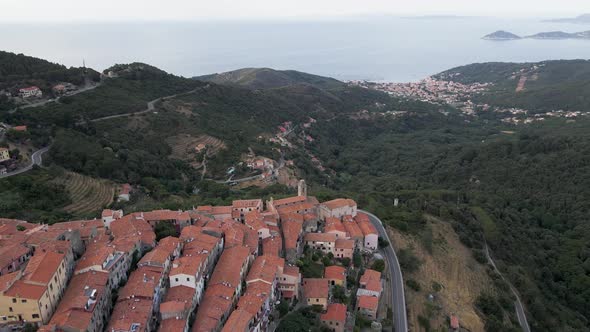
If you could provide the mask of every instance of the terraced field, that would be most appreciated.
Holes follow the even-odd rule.
[[[72,172],[65,172],[64,176],[57,181],[63,183],[66,187],[72,201],[72,203],[64,208],[65,211],[78,215],[85,215],[95,213],[112,203],[115,191],[115,186],[112,182],[105,180],[93,178]]]
[[[194,137],[188,134],[182,134],[166,138],[166,142],[172,147],[172,153],[170,157],[183,160],[191,160],[195,154],[195,147],[201,144],[206,144],[207,155],[211,156],[215,154],[220,150],[226,147],[223,141],[217,138],[207,135],[201,135],[197,137]]]

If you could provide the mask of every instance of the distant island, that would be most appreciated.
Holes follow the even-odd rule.
[[[590,24],[590,14],[582,14],[582,15],[572,18],[563,18],[544,20],[543,22],[565,23],[589,24]]]
[[[482,37],[482,39],[487,40],[506,40],[529,39],[539,39],[552,40],[575,39],[586,39],[590,40],[590,31],[587,31],[571,33],[560,31],[543,32],[532,35],[521,37],[517,35],[506,31],[500,30]]]
[[[512,33],[506,31],[500,30],[493,33],[487,35],[482,38],[482,39],[489,40],[510,40],[521,39],[521,37]]]

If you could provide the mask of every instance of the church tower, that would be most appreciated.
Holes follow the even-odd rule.
[[[303,179],[298,182],[298,196],[308,197],[307,196],[307,186],[305,180],[304,181]]]

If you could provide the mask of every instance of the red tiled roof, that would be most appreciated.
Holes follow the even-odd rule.
[[[47,290],[47,286],[43,286],[36,284],[26,282],[22,280],[16,280],[9,289],[4,292],[5,297],[6,296],[18,298],[23,298],[35,300],[39,300],[45,292]]]
[[[305,236],[305,241],[326,242],[335,242],[337,238],[336,234],[330,233],[307,233]]]
[[[347,233],[347,236],[353,239],[356,239],[363,238],[363,234],[357,223],[353,221],[343,221],[342,223]]]
[[[95,297],[98,301],[110,291],[107,287],[109,278],[109,274],[105,272],[88,272],[73,276],[49,324],[55,325],[61,328],[73,328],[80,331],[84,330],[91,324],[92,314],[95,307],[94,303],[88,308],[84,307],[89,303],[90,296],[95,289],[96,291]]]
[[[251,208],[262,207],[262,200],[260,199],[253,199],[249,200],[234,200],[232,203],[232,208],[236,209],[237,208]]]
[[[324,273],[324,279],[345,281],[346,279],[346,270],[344,267],[338,266],[332,265],[334,266],[329,266],[325,268]]]
[[[0,247],[0,270],[21,258],[23,256],[32,251],[32,249],[20,243],[15,243],[15,244],[3,246]]]
[[[152,300],[148,299],[135,298],[133,299],[124,299],[119,301],[114,308],[106,331],[131,331],[132,324],[137,324],[137,331],[142,331],[146,330],[146,326],[149,322],[152,312]]]
[[[335,321],[344,322],[346,321],[347,309],[346,305],[339,303],[331,303],[333,304],[329,304],[326,313],[322,314],[319,318],[323,321]]]
[[[250,252],[248,248],[241,246],[237,246],[231,248],[225,249],[219,260],[209,281],[209,285],[221,284],[222,283],[227,283],[236,288],[241,282],[240,275],[240,271],[244,262],[248,259]]]
[[[47,284],[51,281],[53,275],[57,272],[60,265],[65,258],[65,255],[60,253],[37,251],[31,258],[27,266],[24,271],[23,280],[27,280],[33,282]]]
[[[162,269],[151,267],[143,266],[132,272],[129,277],[127,282],[124,287],[119,290],[119,301],[128,298],[139,298],[152,299],[154,295],[154,291],[158,285],[163,272]]]
[[[274,200],[273,203],[274,207],[277,208],[283,205],[291,204],[301,202],[307,201],[305,196],[293,196],[295,197],[291,197],[280,199]]]
[[[249,282],[259,280],[261,280],[269,284],[273,283],[278,273],[283,270],[284,263],[284,259],[274,256],[270,256],[265,255],[261,256],[258,256],[254,261],[247,276],[246,281]]]
[[[362,295],[357,298],[357,307],[364,309],[367,309],[372,311],[376,311],[378,306],[379,299],[377,297],[371,296]]]
[[[283,274],[292,276],[297,277],[299,276],[300,272],[299,267],[290,265],[286,265],[283,270]]]
[[[329,284],[327,279],[319,278],[303,278],[303,291],[306,298],[329,298]]]
[[[1,293],[7,290],[15,281],[19,279],[21,275],[20,271],[16,271],[16,272],[9,273],[4,275],[0,275],[0,293]]]
[[[264,255],[270,255],[279,256],[280,253],[282,248],[282,237],[280,236],[271,236],[273,237],[268,237],[262,240],[263,252]]]
[[[325,221],[325,232],[328,233],[335,232],[346,233],[346,230],[339,218],[329,217],[327,217]]]
[[[302,223],[294,221],[283,221],[282,226],[285,249],[293,249],[297,248],[298,239],[302,231]]]
[[[204,257],[201,255],[194,256],[184,256],[179,258],[174,261],[173,266],[169,274],[171,277],[175,275],[182,274],[196,276],[203,266],[204,261]]]
[[[179,285],[181,286],[170,287],[167,292],[164,300],[167,301],[172,301],[187,302],[192,301],[193,296],[195,292],[195,289],[187,286]]]
[[[339,208],[346,206],[351,207],[356,206],[356,202],[354,200],[350,199],[339,198],[330,201],[324,202],[322,204],[331,210]]]
[[[370,235],[371,234],[376,235],[378,234],[377,231],[372,223],[368,220],[360,219],[361,220],[357,220],[357,223],[362,232],[364,236]]]
[[[335,243],[335,248],[338,249],[354,249],[354,240],[344,239],[337,239]]]
[[[221,331],[224,332],[241,332],[248,331],[250,323],[253,318],[253,315],[244,310],[238,309],[232,313]]]
[[[377,271],[369,269],[366,269],[364,273],[361,277],[359,283],[365,285],[365,289],[373,291],[381,292],[382,289],[381,284],[381,273]]]
[[[184,327],[185,327],[187,322],[186,319],[182,319],[170,318],[161,321],[160,326],[158,331],[166,332],[171,331],[183,331]]]

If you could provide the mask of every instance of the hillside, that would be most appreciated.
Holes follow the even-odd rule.
[[[292,70],[287,70],[281,71],[268,68],[245,68],[223,73],[209,75],[197,77],[194,79],[212,82],[217,84],[232,85],[236,85],[254,89],[264,89],[277,88],[295,85],[304,84],[312,85],[320,88],[327,89],[341,87],[344,83],[334,79],[310,74]]]
[[[590,60],[563,60],[561,61],[547,61],[536,63],[488,63],[474,64],[455,68],[436,75],[436,77],[445,80],[450,80],[463,83],[486,82],[495,84],[490,91],[478,97],[477,100],[485,103],[507,107],[517,107],[526,109],[533,112],[557,110],[578,111],[590,109]],[[517,88],[520,80],[524,80],[525,84],[522,90]]]
[[[93,81],[99,81],[100,77],[99,73],[91,69],[83,68],[70,68],[41,59],[21,54],[16,54],[8,52],[0,51],[0,111],[14,107],[14,104],[7,98],[6,93],[17,97],[19,89],[31,86],[36,86],[40,88],[44,94],[51,94],[52,88],[55,84],[66,82],[79,86],[85,84],[86,79]]]
[[[512,126],[492,117],[466,116],[450,106],[392,97],[385,93],[303,73],[265,71],[261,78],[249,71],[221,80],[221,84],[173,76],[147,64],[135,63],[114,66],[105,72],[109,77],[95,89],[42,106],[4,114],[2,120],[12,125],[28,125],[32,142],[40,145],[54,142],[44,161],[44,166],[56,165],[85,176],[69,187],[55,182],[57,175],[43,169],[0,181],[0,211],[3,215],[41,221],[59,221],[69,215],[62,208],[81,214],[107,204],[108,186],[98,186],[98,177],[138,187],[138,200],[118,207],[152,206],[179,209],[201,204],[225,204],[233,198],[291,193],[288,188],[276,185],[261,189],[225,185],[229,168],[242,173],[246,153],[291,163],[289,170],[309,183],[310,191],[321,200],[343,196],[354,197],[360,206],[379,215],[382,220],[402,233],[421,234],[427,225],[420,216],[427,214],[449,222],[462,245],[478,260],[487,242],[499,267],[521,294],[534,331],[567,331],[588,330],[590,313],[590,229],[587,224],[590,177],[590,121],[583,116],[575,120],[552,119],[532,125]],[[493,82],[489,91],[474,97],[491,103],[539,109],[588,109],[590,61],[578,60],[520,64],[487,63],[461,67],[439,74],[438,78],[463,82]],[[465,312],[475,329],[482,325],[489,331],[509,331],[514,325],[507,313],[513,309],[493,290],[479,312],[471,305]],[[96,178],[97,204],[73,202],[71,196],[89,196],[80,190],[80,182],[89,183]],[[197,144],[209,144],[212,152],[194,153]],[[444,233],[448,243],[455,242],[447,228],[433,229]],[[200,168],[206,155],[206,174]],[[520,81],[525,81],[521,91],[515,91]],[[424,265],[437,270],[435,261]],[[441,315],[432,324],[444,322]],[[453,279],[443,271],[447,282]],[[447,310],[460,310],[457,305]]]

